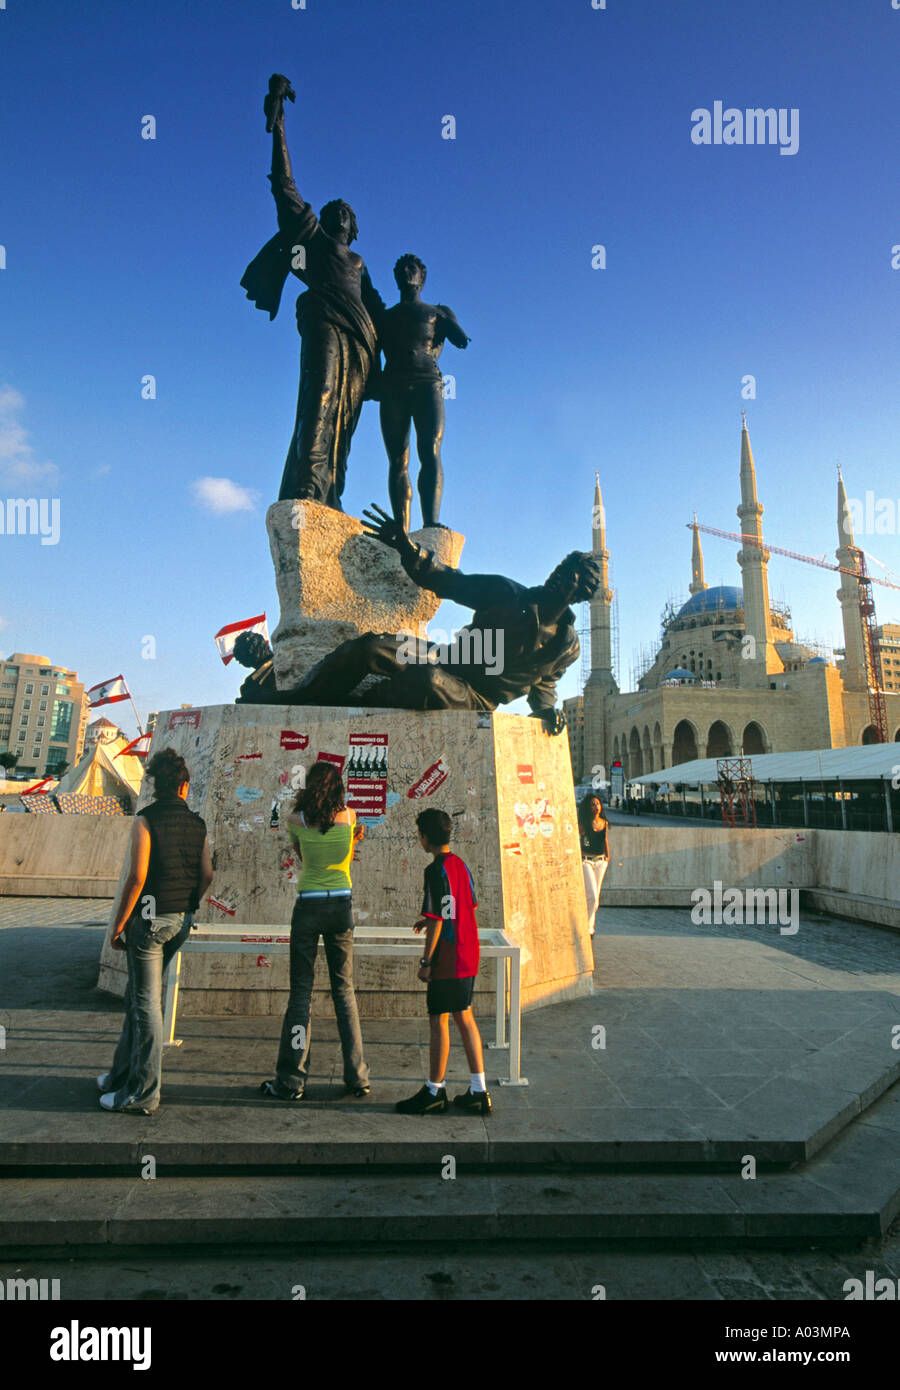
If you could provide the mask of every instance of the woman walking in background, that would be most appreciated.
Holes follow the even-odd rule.
[[[163,1038],[163,982],[168,964],[190,933],[192,915],[213,878],[210,850],[203,818],[188,809],[189,772],[184,759],[169,747],[152,757],[146,771],[154,783],[155,799],[136,815],[131,838],[129,873],[122,886],[114,913],[110,941],[114,949],[128,951],[128,981],[125,999],[125,1019],[111,1070],[97,1077],[101,1107],[106,1110],[150,1114],[159,1108]]]
[[[365,1062],[352,970],[353,933],[350,868],[355,843],[362,835],[362,827],[356,825],[354,811],[345,807],[342,776],[333,763],[318,761],[308,770],[306,785],[286,820],[288,831],[303,863],[291,925],[290,956],[290,994],[283,1025],[274,1079],[261,1083],[262,1094],[288,1101],[298,1101],[304,1094],[309,1069],[311,996],[319,937],[323,939],[343,1058],[343,1078],[347,1091],[357,1097],[370,1095],[368,1068]]]
[[[578,809],[578,819],[590,932],[594,935],[594,923],[603,881],[607,871],[609,862],[608,823],[599,796],[589,793],[580,803]]]

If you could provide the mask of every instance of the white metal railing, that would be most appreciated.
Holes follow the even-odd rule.
[[[528,1082],[521,1074],[521,948],[501,929],[481,929],[479,935],[481,956],[495,960],[495,1037],[487,1045],[490,1050],[508,1051],[508,1077],[498,1079],[500,1085],[526,1086]],[[183,954],[187,951],[191,954],[245,954],[263,956],[290,953],[290,935],[279,933],[269,924],[242,924],[233,926],[200,926],[193,929],[190,936],[168,967],[164,1007],[164,1034],[167,1046],[180,1046],[175,1036],[178,997]],[[353,931],[355,955],[398,957],[421,956],[422,940],[375,927],[356,926]]]

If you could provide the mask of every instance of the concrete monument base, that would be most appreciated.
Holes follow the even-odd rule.
[[[316,662],[332,652],[341,643],[369,631],[395,633],[405,629],[421,636],[442,602],[436,595],[417,586],[405,573],[395,552],[369,536],[358,519],[316,502],[285,500],[271,505],[266,520],[280,606],[280,621],[272,635],[276,683],[279,689],[295,686]],[[412,539],[431,551],[445,564],[457,567],[465,537],[442,527],[429,527],[412,534]]]
[[[367,830],[353,866],[353,907],[355,923],[407,934],[420,913],[426,856],[418,845],[414,819],[421,809],[436,805],[453,816],[452,848],[468,863],[476,885],[481,927],[505,929],[521,948],[523,1005],[530,1008],[592,993],[593,965],[577,831],[571,766],[565,736],[549,737],[538,719],[504,713],[378,710],[322,707],[225,705],[160,713],[150,754],[171,746],[185,757],[192,775],[189,805],[207,820],[216,877],[195,919],[199,924],[261,925],[287,932],[300,868],[283,823],[311,764],[322,756],[342,765],[350,801]],[[285,1006],[288,977],[287,957],[266,957],[264,944],[258,957],[185,955],[180,1014],[279,1014]],[[411,1016],[424,1010],[423,988],[412,962],[361,957],[355,974],[361,1014],[367,1018]],[[118,994],[124,993],[126,960],[104,943],[98,986]],[[493,965],[483,969],[476,992],[476,1011],[491,1012]]]

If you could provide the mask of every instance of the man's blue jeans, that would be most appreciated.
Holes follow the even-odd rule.
[[[364,1060],[362,1038],[353,981],[353,929],[350,897],[305,899],[298,896],[292,916],[290,951],[290,996],[284,1020],[276,1069],[276,1079],[291,1090],[303,1093],[309,1070],[311,996],[319,935],[323,940],[343,1057],[343,1080],[351,1091],[369,1084],[368,1068]]]
[[[125,928],[128,968],[128,981],[125,999],[125,1018],[106,1089],[107,1093],[114,1092],[114,1108],[153,1111],[158,1108],[160,1100],[163,1035],[163,985],[167,966],[190,934],[191,917],[182,913],[163,915],[147,921],[139,913],[132,916]]]

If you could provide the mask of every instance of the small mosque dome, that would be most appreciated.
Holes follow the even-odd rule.
[[[676,667],[666,674],[663,679],[666,681],[681,681],[685,680],[690,681],[695,681],[699,678],[695,674],[683,668]]]

